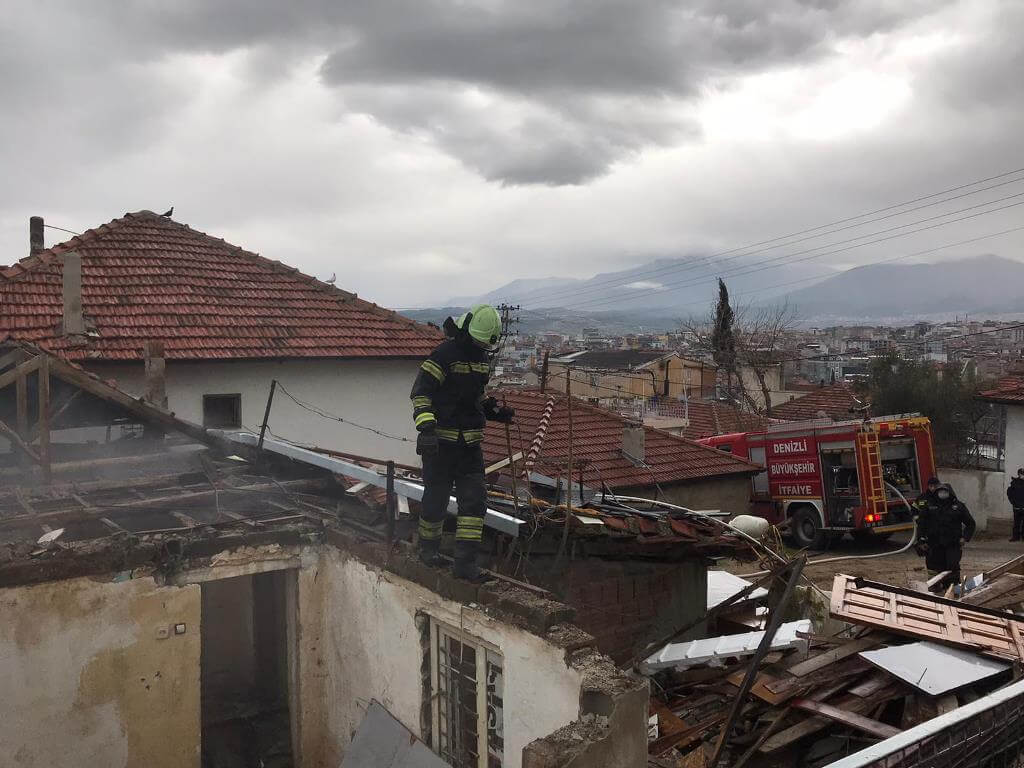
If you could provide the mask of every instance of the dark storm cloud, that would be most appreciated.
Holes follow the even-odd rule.
[[[273,0],[188,0],[126,4],[109,0],[77,6],[69,13],[87,29],[104,27],[110,42],[126,54],[144,57],[183,51],[220,53],[241,48],[264,51],[264,65],[300,50],[325,51],[322,75],[352,110],[366,113],[389,128],[422,135],[490,180],[513,184],[579,184],[606,173],[610,166],[650,146],[668,146],[697,136],[697,126],[685,109],[708,84],[726,85],[734,77],[776,67],[796,65],[827,55],[838,41],[885,32],[948,5],[948,0],[672,0],[349,0],[300,0],[284,3]],[[516,109],[501,113],[472,99],[474,92],[515,103]],[[416,112],[398,102],[404,99],[416,104]],[[269,66],[253,74],[263,77],[274,70]]]
[[[672,144],[696,134],[696,126],[677,108],[670,118],[648,119],[667,100],[678,107],[698,94],[702,86],[772,67],[792,65],[826,54],[837,40],[891,29],[927,10],[938,10],[944,3],[855,1],[834,4],[796,0],[707,0],[686,4],[666,1],[554,0],[470,4],[430,1],[378,0],[370,4],[354,3],[336,20],[350,36],[323,64],[323,78],[350,96],[352,106],[395,128],[422,132],[489,179],[509,183],[571,184],[584,182],[605,173],[611,164],[647,146]],[[487,121],[488,109],[468,110],[458,104],[459,89],[476,89],[523,102],[524,119],[500,131],[480,129]],[[395,102],[393,89],[435,88],[439,95],[430,101],[418,94],[416,115]],[[601,101],[614,107],[600,112],[593,105]],[[368,89],[367,85],[390,89],[390,93]]]

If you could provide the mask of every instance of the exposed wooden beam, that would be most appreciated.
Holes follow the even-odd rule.
[[[39,456],[43,471],[43,479],[46,484],[51,483],[50,446],[50,423],[49,419],[50,397],[50,357],[42,354],[39,359],[38,374],[38,426]]]
[[[60,379],[102,399],[121,407],[146,422],[157,423],[208,445],[217,444],[217,440],[202,427],[177,418],[172,414],[144,401],[135,398],[94,378],[89,374],[57,358],[48,358],[51,372]]]
[[[0,434],[8,440],[11,444],[25,455],[32,459],[36,464],[42,464],[42,459],[30,446],[23,441],[19,435],[0,419]]]
[[[82,393],[80,389],[66,391],[59,400],[54,402],[51,407],[48,419],[51,429],[56,422]],[[30,428],[26,441],[29,443],[34,443],[38,436],[39,424],[37,423]]]
[[[15,349],[1,356],[0,357],[0,372],[15,364],[23,360],[29,354],[21,349]]]
[[[33,372],[39,368],[42,359],[46,355],[37,355],[12,369],[0,375],[0,389],[4,388],[17,380],[19,376],[25,376]]]
[[[107,504],[101,509],[82,509],[80,505],[72,509],[63,508],[34,514],[13,516],[0,519],[0,528],[10,524],[17,524],[28,519],[44,519],[49,520],[65,518],[84,519],[95,519],[103,512],[109,512],[111,508],[123,509],[126,513],[141,509],[157,508],[171,504],[180,504],[185,507],[203,500],[213,498],[214,490],[205,488],[204,490],[122,502],[115,504]],[[234,492],[245,492],[263,494],[280,491],[282,487],[289,490],[300,492],[305,489],[313,490],[322,489],[324,482],[314,479],[300,479],[273,483],[262,483],[234,488],[220,488],[217,492],[221,494],[230,494]],[[225,511],[221,513],[233,518],[238,514]],[[238,519],[249,520],[242,515],[238,515]]]

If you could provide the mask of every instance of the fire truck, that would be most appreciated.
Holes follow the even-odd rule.
[[[751,512],[781,526],[785,525],[798,545],[817,549],[849,532],[856,540],[884,539],[897,531],[913,528],[912,516],[900,496],[913,503],[935,471],[930,420],[915,413],[866,419],[836,422],[825,419],[772,425],[766,431],[726,434],[699,441],[765,467],[753,480]]]

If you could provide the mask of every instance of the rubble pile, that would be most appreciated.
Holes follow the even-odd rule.
[[[837,574],[825,626],[813,632],[807,619],[780,623],[770,639],[752,628],[763,624],[771,632],[770,611],[786,609],[782,601],[766,609],[761,603],[772,602],[772,590],[751,591],[749,581],[709,574],[709,627],[704,639],[668,643],[637,665],[651,680],[649,766],[666,767],[824,765],[974,701],[1021,678],[1024,649],[1024,556],[967,581],[962,601]],[[746,596],[718,611],[724,589],[745,590]],[[750,674],[749,692],[743,685]]]

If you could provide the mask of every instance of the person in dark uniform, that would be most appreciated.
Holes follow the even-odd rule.
[[[949,484],[940,484],[924,506],[918,509],[916,517],[918,535],[917,552],[925,557],[925,561],[930,577],[949,570],[950,576],[933,586],[934,591],[944,591],[947,586],[961,582],[960,565],[964,544],[973,537],[977,525],[965,504],[959,501]]]
[[[1013,510],[1013,528],[1011,542],[1017,542],[1024,539],[1024,467],[1017,469],[1017,475],[1011,481],[1006,493]]]
[[[449,317],[444,326],[447,337],[422,363],[411,392],[414,421],[418,432],[417,453],[422,457],[424,488],[419,525],[419,556],[422,561],[433,566],[444,564],[438,550],[453,484],[458,506],[453,576],[475,582],[484,579],[477,560],[486,509],[486,488],[481,444],[486,420],[511,423],[515,411],[484,395],[490,369],[490,356],[496,349],[501,335],[501,321],[495,309],[488,305],[477,305],[456,320]]]
[[[937,477],[933,476],[927,480],[926,490],[914,501],[913,506],[916,512],[926,509],[928,505],[935,502],[935,493],[940,485],[940,481]]]

